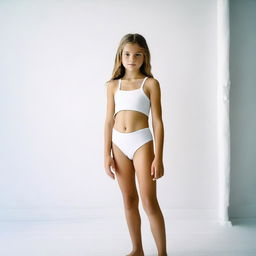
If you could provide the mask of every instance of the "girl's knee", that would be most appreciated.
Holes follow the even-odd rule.
[[[143,199],[142,200],[143,207],[146,213],[149,214],[153,214],[157,213],[159,209],[159,205],[157,200],[156,198],[152,198],[148,197]]]
[[[123,196],[125,208],[129,210],[130,209],[137,208],[139,203],[139,200],[138,195],[126,195],[124,196]]]

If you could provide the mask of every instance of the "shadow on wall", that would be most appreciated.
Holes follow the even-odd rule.
[[[255,198],[256,190],[256,69],[256,35],[255,31],[256,23],[256,1],[245,0],[245,1],[234,0],[230,2],[230,75],[231,79],[230,94],[230,122],[231,132],[230,136],[231,150],[231,172],[230,183],[231,181],[229,214],[230,218],[256,218],[256,202]]]

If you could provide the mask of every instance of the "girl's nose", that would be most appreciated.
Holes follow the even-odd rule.
[[[136,58],[135,56],[131,56],[130,60],[132,60]]]

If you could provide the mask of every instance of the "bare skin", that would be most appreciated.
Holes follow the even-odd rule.
[[[160,90],[157,79],[149,78],[145,82],[144,87],[144,91],[151,101],[151,106],[152,118],[155,141],[155,153],[153,141],[147,142],[136,151],[132,161],[111,141],[111,132],[113,127],[120,132],[132,132],[142,128],[149,127],[148,122],[148,117],[142,113],[134,111],[126,110],[118,112],[113,122],[114,106],[114,94],[118,86],[118,80],[111,81],[108,87],[108,94],[107,114],[105,126],[105,168],[107,175],[114,179],[116,177],[122,194],[126,219],[132,243],[132,251],[125,256],[144,256],[144,253],[141,236],[141,220],[138,207],[139,201],[139,195],[142,201],[143,208],[149,218],[150,226],[158,251],[158,256],[166,256],[166,238],[164,218],[158,203],[156,189],[157,179],[164,175],[164,169],[162,159],[163,137],[163,127],[161,113]],[[124,48],[123,52],[129,52],[129,57],[123,56],[122,61],[126,69],[125,75],[122,79],[122,90],[131,90],[138,89],[145,76],[141,74],[139,69],[143,62],[143,55],[137,56],[140,49],[137,44],[127,44]],[[139,186],[139,194],[138,196],[135,180],[136,176]],[[135,63],[135,66],[128,66],[128,63]],[[111,157],[110,151],[111,149],[113,157]]]

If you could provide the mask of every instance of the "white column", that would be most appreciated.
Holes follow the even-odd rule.
[[[230,33],[229,24],[229,0],[217,0],[217,74],[218,78],[217,91],[217,124],[218,134],[217,138],[218,142],[218,154],[219,188],[219,197],[218,222],[222,225],[232,226],[232,224],[229,220],[228,212],[230,188],[230,137],[229,114],[229,95],[230,85],[229,62]]]

